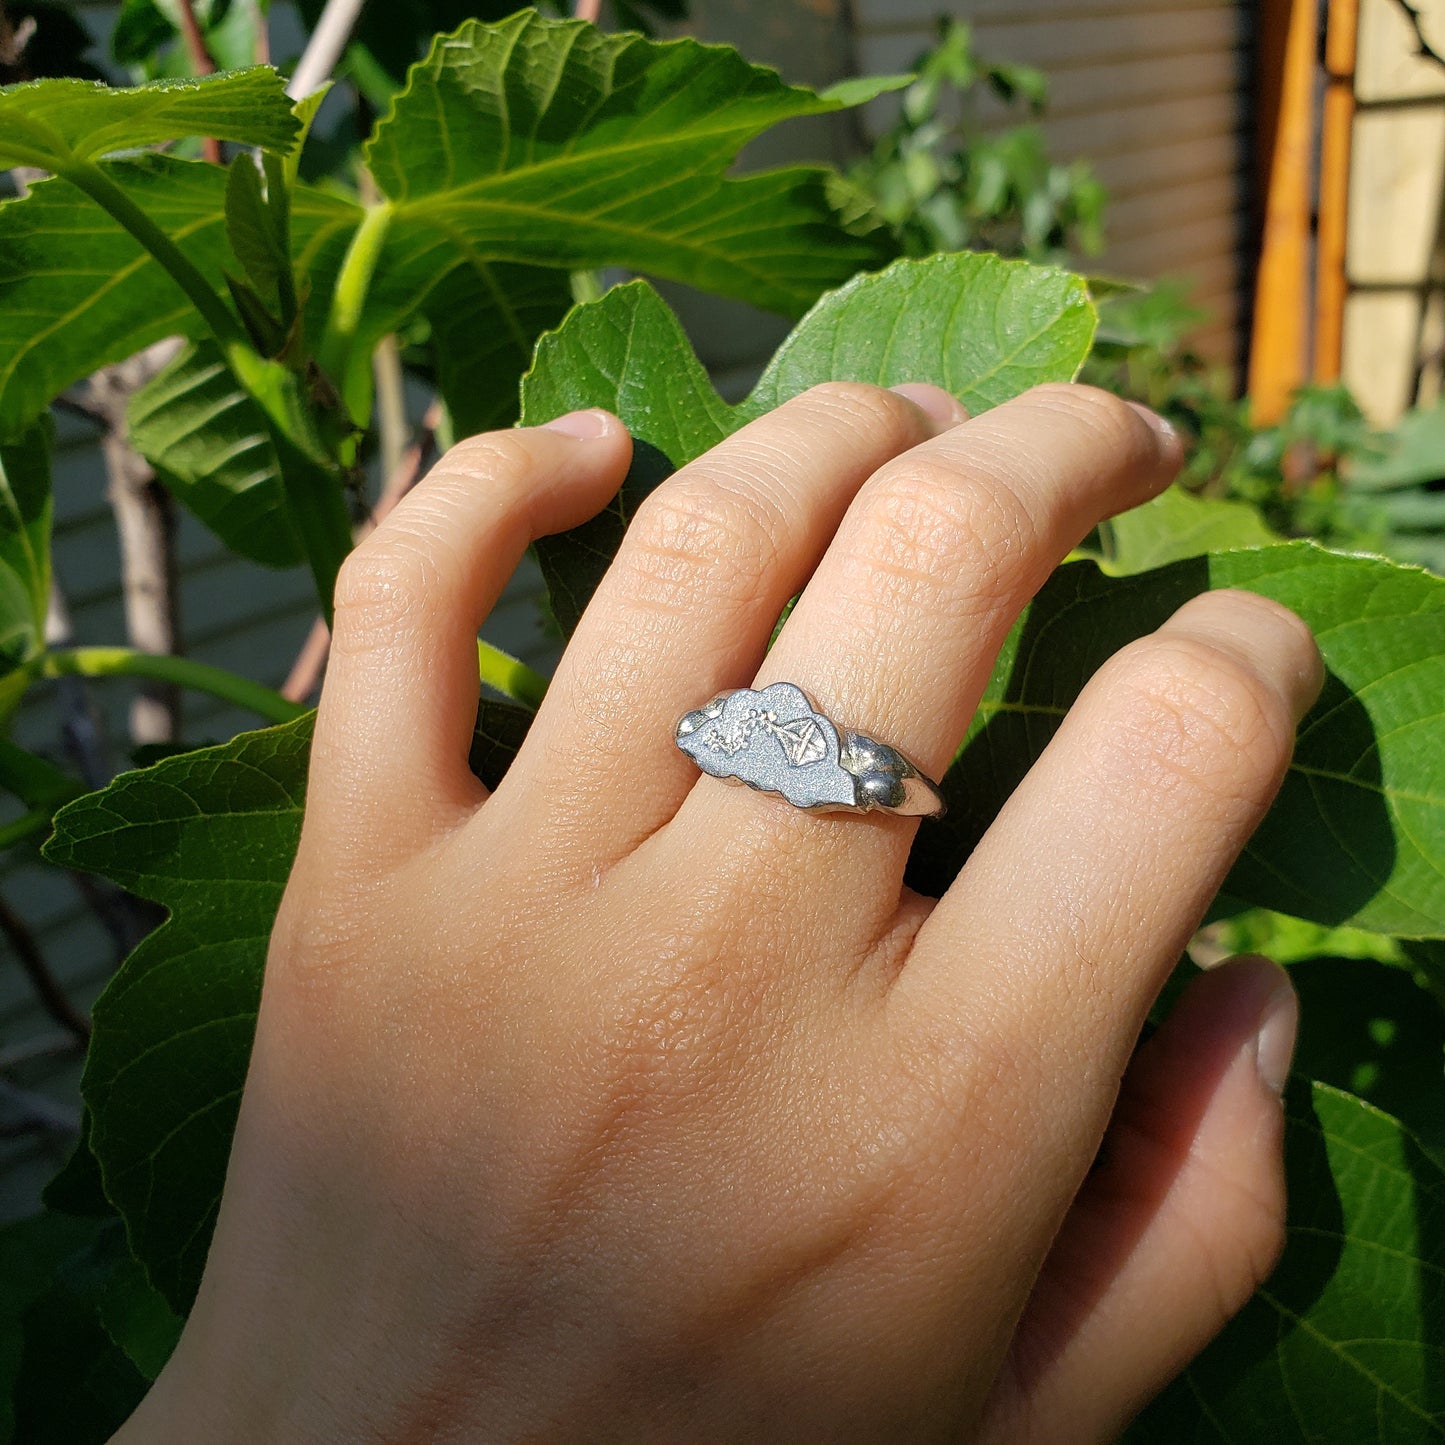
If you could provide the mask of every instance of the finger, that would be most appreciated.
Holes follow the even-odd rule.
[[[983,1439],[1030,1445],[1112,1440],[1136,1412],[1187,1364],[1246,1302],[1273,1267],[1284,1240],[1283,1114],[1279,1103],[1296,1032],[1297,1002],[1285,972],[1262,958],[1227,962],[1192,982],[1159,1032],[1140,1049],[1128,1071],[1099,1160],[1074,1201],[1020,1323]]]
[[[485,795],[466,765],[479,691],[475,635],[533,538],[577,525],[598,511],[619,486],[631,453],[628,435],[616,417],[594,410],[563,417],[547,426],[484,434],[452,448],[428,475],[347,559],[338,578],[333,643],[318,715],[308,802],[308,826],[364,842],[373,849],[406,849],[452,823]]]
[[[532,731],[532,746],[510,773],[506,790],[526,801],[535,829],[553,834],[556,848],[589,869],[619,858],[672,817],[698,773],[672,742],[677,718],[724,688],[744,684],[757,668],[782,609],[812,571],[853,495],[877,466],[965,416],[957,402],[936,387],[908,387],[907,394],[856,384],[819,385],[748,425],[664,482],[640,506],[616,557],[574,634]]]
[[[1166,487],[1181,458],[1177,440],[1162,422],[1102,391],[1083,386],[1043,386],[897,457],[862,488],[759,673],[755,687],[783,680],[799,684],[835,722],[900,748],[933,777],[941,775],[977,705],[998,650],[1022,608],[1065,554],[1103,517],[1143,501]],[[740,838],[740,853],[756,856],[756,830],[767,830],[803,880],[853,907],[871,897],[890,918],[914,825],[891,817],[801,814],[760,807],[751,794],[710,785],[694,794],[680,817],[693,847],[697,835]]]
[[[919,1048],[983,1129],[1015,1133],[1026,1116],[1032,1149],[999,1154],[991,1178],[997,1209],[1020,1208],[1046,1240],[1108,1117],[1118,1083],[1148,1006],[1276,792],[1289,759],[1295,725],[1322,685],[1321,663],[1311,635],[1295,614],[1253,593],[1217,592],[1193,599],[1156,633],[1121,651],[1090,681],[1056,735],[923,926],[888,1004],[901,1037]]]

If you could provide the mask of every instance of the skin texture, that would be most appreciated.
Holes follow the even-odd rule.
[[[1087,387],[1045,386],[971,421],[938,390],[829,384],[795,399],[676,474],[642,507],[567,652],[522,754],[491,798],[465,767],[477,691],[473,637],[530,538],[575,525],[602,507],[623,478],[631,445],[618,420],[597,412],[462,443],[345,565],[299,855],[272,942],[256,1044],[214,1244],[197,1304],[176,1355],[120,1441],[963,1441],[1058,1444],[1107,1440],[1205,1344],[1271,1268],[1282,1239],[1281,1107],[1296,1007],[1284,973],[1262,960],[1237,960],[1196,980],[1165,1026],[1135,1050],[1149,1005],[1282,779],[1295,725],[1322,681],[1314,642],[1294,615],[1247,593],[1203,596],[1101,669],[942,901],[902,887],[914,820],[813,813],[700,776],[671,740],[676,717],[723,688],[795,680],[838,721],[894,743],[936,777],[958,745],[1007,629],[1052,568],[1100,519],[1160,492],[1179,466],[1179,444],[1157,418]],[[766,642],[782,605],[804,591],[771,654]]]

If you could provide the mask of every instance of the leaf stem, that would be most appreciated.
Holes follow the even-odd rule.
[[[169,682],[217,697],[252,712],[272,723],[287,722],[305,713],[307,708],[289,701],[272,689],[224,669],[183,657],[147,653],[124,647],[79,647],[48,652],[29,665],[37,677],[81,676],[94,677],[129,676]]]
[[[548,688],[548,680],[525,663],[489,643],[478,640],[479,675],[482,682],[534,711],[539,708]]]
[[[384,200],[368,207],[354,235],[336,278],[331,306],[316,354],[321,367],[350,402],[349,371],[353,362],[351,353],[367,298],[393,214],[391,205]]]

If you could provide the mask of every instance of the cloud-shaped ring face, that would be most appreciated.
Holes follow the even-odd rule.
[[[684,717],[677,726],[676,742],[704,771],[715,777],[735,780],[761,790],[776,792],[799,808],[858,807],[865,801],[858,796],[858,779],[840,763],[840,735],[833,723],[814,708],[800,687],[780,681],[760,690],[742,689],[725,694]]]

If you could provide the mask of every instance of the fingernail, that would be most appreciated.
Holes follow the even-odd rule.
[[[1177,442],[1177,432],[1173,425],[1165,418],[1141,403],[1130,400],[1127,404],[1151,426],[1163,447],[1171,447]]]
[[[563,434],[576,439],[596,439],[605,434],[609,427],[610,419],[607,413],[600,410],[593,409],[576,411],[560,416],[544,424],[541,428]]]
[[[909,382],[891,386],[890,390],[904,397],[922,410],[937,427],[944,429],[957,425],[968,419],[968,414],[961,404],[947,391],[934,385],[920,382]]]
[[[1256,1063],[1261,1080],[1272,1093],[1281,1094],[1287,1080],[1294,1052],[1298,1021],[1298,1000],[1293,988],[1286,979],[1281,979],[1269,996],[1264,1006],[1256,1038]]]

